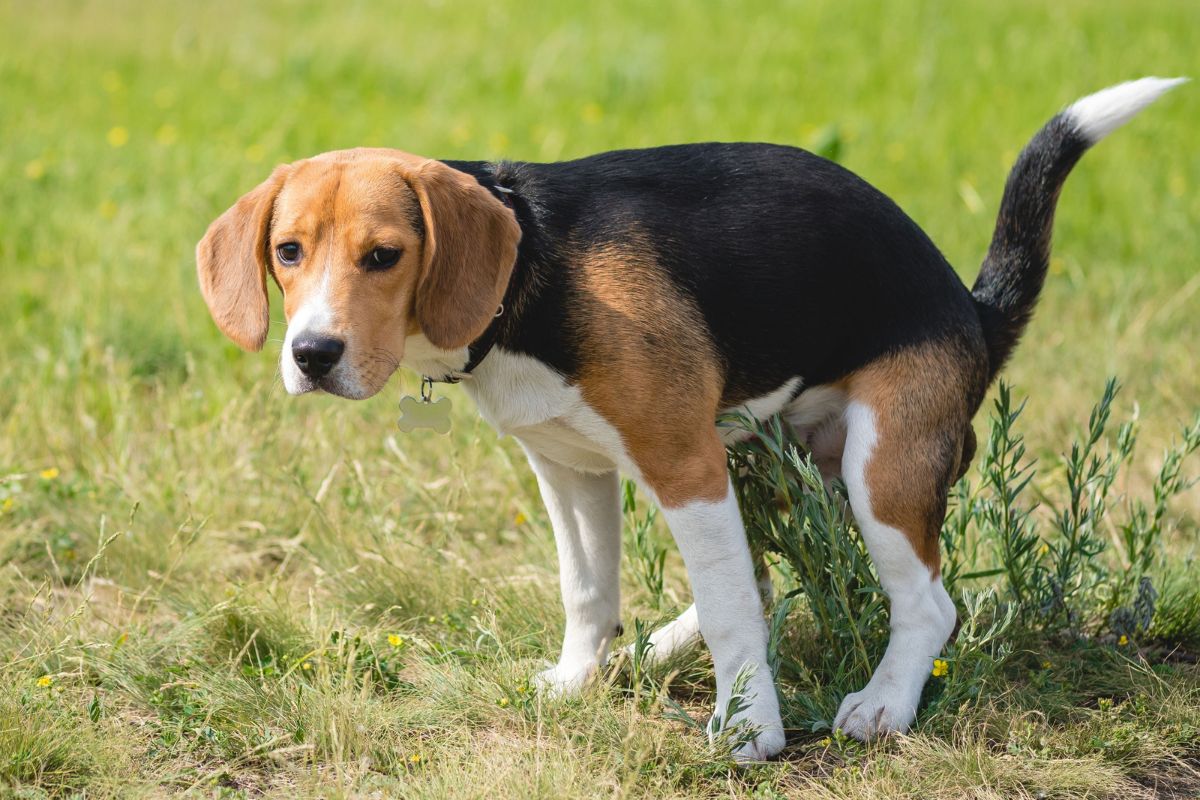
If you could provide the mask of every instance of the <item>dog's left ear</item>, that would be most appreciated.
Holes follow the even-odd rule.
[[[422,272],[416,288],[414,311],[417,322],[426,338],[437,347],[453,350],[468,345],[486,330],[505,294],[516,258],[521,232],[512,211],[470,176],[431,159],[407,176],[421,204],[425,230]]]
[[[274,202],[290,169],[287,164],[276,167],[267,180],[246,194],[212,223],[196,249],[197,270],[202,293],[214,320],[223,333],[244,349],[255,351],[262,349],[269,329],[269,313],[266,280],[268,261],[267,244]]]

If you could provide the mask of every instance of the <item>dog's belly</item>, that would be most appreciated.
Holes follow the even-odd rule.
[[[801,444],[810,453],[827,481],[840,476],[842,455],[846,438],[846,424],[844,416],[847,399],[844,390],[830,385],[818,385],[800,392],[800,378],[792,378],[775,390],[723,412],[747,414],[756,420],[762,420],[781,412]],[[727,425],[720,428],[722,438],[728,446],[749,437],[749,432],[740,425]]]
[[[848,399],[843,389],[823,384],[807,390],[791,401],[783,411],[784,416],[792,427],[804,448],[809,451],[827,483],[835,477],[840,477],[842,456],[846,441],[846,427],[845,410]]]
[[[723,409],[721,414],[740,414],[747,415],[756,420],[766,419],[778,413],[791,403],[802,383],[801,377],[793,377],[772,391],[758,397],[753,398],[735,407]],[[719,425],[722,440],[728,445],[743,440],[749,436],[749,432],[743,426],[735,424]]]
[[[603,472],[617,468],[636,478],[639,472],[627,453],[618,431],[584,400],[578,388],[536,358],[495,349],[476,371],[476,377],[462,384],[476,403],[482,417],[502,435],[512,435],[526,447],[555,462],[585,472]],[[838,474],[845,437],[844,409],[847,398],[840,389],[820,385],[799,393],[801,379],[795,376],[770,392],[726,411],[747,413],[758,421],[782,412],[828,478]],[[721,435],[728,445],[747,435],[740,427],[721,427]]]
[[[563,420],[552,420],[540,425],[516,429],[511,432],[524,446],[555,462],[583,472],[595,473],[606,472],[616,468],[619,460],[612,457],[602,446],[586,437]]]

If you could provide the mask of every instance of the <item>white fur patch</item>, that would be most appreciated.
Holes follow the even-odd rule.
[[[722,413],[744,413],[756,420],[763,420],[779,412],[794,396],[801,383],[801,377],[792,377],[770,393],[748,400],[739,406],[722,410]],[[745,438],[749,433],[739,426],[720,427],[721,438],[727,445]]]
[[[1064,113],[1090,144],[1094,144],[1131,119],[1139,112],[1169,90],[1189,80],[1181,77],[1171,78],[1146,77],[1112,86],[1080,99],[1067,108]]]
[[[836,417],[840,422],[847,400],[845,392],[838,388],[825,385],[819,385],[804,391],[788,406],[784,413],[789,423],[799,431],[815,428],[823,425]]]
[[[627,453],[618,431],[585,402],[578,387],[567,384],[563,377],[539,360],[495,347],[462,385],[475,402],[483,418],[500,433],[513,435],[529,448],[559,463],[587,472],[604,472],[617,467],[636,479],[639,472]]]
[[[733,490],[729,485],[724,499],[714,502],[698,501],[676,508],[664,508],[662,512],[683,556],[692,586],[699,628],[713,656],[717,687],[717,710],[723,711],[730,697],[733,683],[739,671],[749,663],[755,671],[747,689],[748,708],[737,718],[726,722],[727,726],[744,720],[759,730],[758,738],[735,755],[743,759],[762,759],[778,754],[785,742],[773,676],[766,660],[768,635],[750,552]]]
[[[401,364],[423,376],[434,378],[440,378],[460,371],[469,359],[468,348],[464,347],[454,350],[446,350],[436,347],[424,335],[418,334],[406,338],[404,346],[404,353]]]
[[[542,496],[553,525],[559,561],[561,594],[567,619],[559,663],[537,676],[538,685],[554,694],[568,694],[579,690],[607,660],[610,645],[619,627],[619,580],[621,541],[620,483],[615,471],[598,474],[586,474],[550,461],[527,447],[526,452],[537,477]]]
[[[293,356],[292,347],[295,339],[304,333],[321,334],[325,328],[333,323],[333,314],[329,303],[330,273],[328,268],[324,273],[317,291],[312,294],[289,320],[280,358],[281,374],[285,388],[290,394],[297,395],[316,389],[315,383],[298,368]]]

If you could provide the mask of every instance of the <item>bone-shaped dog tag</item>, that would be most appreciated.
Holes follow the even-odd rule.
[[[449,398],[443,397],[436,400],[424,400],[411,396],[403,396],[399,404],[401,415],[397,422],[398,427],[402,432],[409,433],[422,428],[428,428],[440,434],[448,434],[451,428],[451,402]]]

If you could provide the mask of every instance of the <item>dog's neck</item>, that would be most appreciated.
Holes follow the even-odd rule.
[[[462,382],[475,388],[489,380],[490,370],[478,370],[496,350],[533,358],[568,379],[576,369],[571,305],[568,301],[571,267],[556,243],[566,240],[568,223],[545,213],[548,205],[544,192],[553,190],[542,181],[537,165],[522,162],[444,161],[449,166],[474,177],[483,187],[497,196],[510,209],[522,231],[517,256],[502,303],[503,312],[493,319],[483,335],[469,346],[455,351],[438,350],[422,339],[413,342],[412,349],[406,348],[405,365],[435,379],[456,373],[472,375]]]

